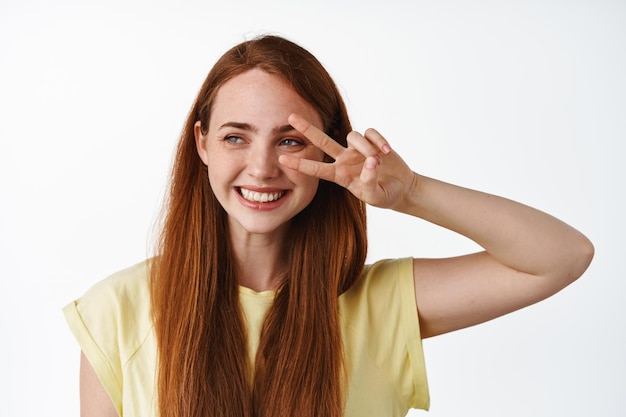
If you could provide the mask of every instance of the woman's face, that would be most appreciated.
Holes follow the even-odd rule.
[[[231,233],[248,234],[270,234],[283,231],[286,224],[312,201],[318,186],[318,179],[298,173],[283,166],[277,161],[280,154],[288,154],[303,158],[322,161],[324,154],[288,123],[287,119],[290,114],[296,113],[306,118],[319,129],[323,129],[322,119],[316,110],[300,96],[281,78],[258,69],[254,69],[233,78],[219,88],[212,107],[207,134],[202,133],[199,121],[195,127],[196,142],[199,155],[207,166],[210,184],[218,200],[228,214]]]

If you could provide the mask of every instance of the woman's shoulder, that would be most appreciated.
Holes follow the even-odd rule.
[[[140,293],[148,292],[149,286],[149,275],[150,259],[148,259],[118,271],[110,275],[104,279],[98,282],[94,285],[86,292],[84,297],[89,296],[101,296],[127,297],[132,294],[134,299]]]
[[[83,326],[87,326],[94,331],[105,328],[105,332],[126,333],[143,333],[151,328],[150,309],[149,268],[150,260],[146,260],[114,273],[94,285],[83,295],[65,307],[64,311],[67,319],[73,321],[78,318]]]
[[[402,258],[400,259],[385,259],[366,266],[357,282],[340,297],[340,313],[346,356],[354,377],[360,380],[367,380],[371,387],[378,387],[375,391],[389,393],[389,399],[396,393],[401,400],[403,414],[408,407],[428,409],[429,398],[414,287],[413,258]],[[375,392],[369,392],[370,387],[355,387],[351,390],[364,390],[365,394],[353,394],[367,398],[375,396]],[[387,387],[387,382],[392,388]]]
[[[398,286],[409,283],[413,286],[413,258],[399,258],[397,259],[383,259],[370,264],[366,264],[359,278],[348,291],[344,294],[348,299],[359,298],[366,294],[370,297],[378,295],[384,295]]]
[[[125,374],[138,367],[144,370],[138,373],[133,378],[147,378],[148,383],[141,385],[149,388],[150,375],[154,375],[150,367],[155,354],[150,304],[149,275],[150,260],[146,260],[115,273],[95,284],[82,296],[66,306],[63,310],[67,322],[79,345],[119,410],[122,406]],[[143,354],[137,354],[141,349]]]
[[[358,317],[379,317],[383,320],[391,314],[401,314],[407,307],[415,309],[415,304],[413,270],[413,263],[412,258],[402,258],[398,259],[385,259],[366,265],[360,277],[345,293],[340,296],[340,312],[342,316],[350,321]]]

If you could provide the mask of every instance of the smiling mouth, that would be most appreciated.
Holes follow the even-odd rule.
[[[284,191],[274,192],[261,192],[253,191],[243,188],[239,188],[239,191],[243,198],[249,201],[263,203],[272,202],[277,200],[281,198],[285,193]]]

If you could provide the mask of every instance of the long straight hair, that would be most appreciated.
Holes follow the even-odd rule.
[[[316,109],[322,118],[325,132],[346,147],[345,137],[351,129],[345,105],[333,80],[314,56],[296,44],[277,36],[264,36],[235,46],[223,55],[208,74],[188,117],[176,153],[157,252],[151,266],[151,290],[152,312],[158,347],[157,388],[159,414],[163,417],[270,417],[338,417],[343,415],[346,376],[338,309],[338,296],[353,284],[362,271],[367,251],[365,205],[341,186],[322,180],[311,203],[291,220],[284,255],[290,261],[290,270],[281,280],[263,326],[255,363],[248,361],[246,324],[239,301],[238,282],[229,236],[227,216],[210,187],[205,166],[197,154],[194,133],[194,122],[201,121],[203,131],[208,128],[212,104],[220,86],[234,77],[255,68],[280,76],[302,97]]]

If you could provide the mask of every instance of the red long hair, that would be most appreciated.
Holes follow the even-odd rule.
[[[151,289],[152,311],[158,347],[157,388],[159,413],[163,417],[247,416],[336,417],[343,415],[345,374],[337,297],[352,285],[361,272],[367,254],[365,205],[343,188],[322,180],[311,204],[291,220],[285,254],[291,265],[288,274],[281,279],[274,302],[264,322],[255,364],[248,361],[246,326],[239,300],[238,282],[229,239],[227,216],[212,192],[206,174],[206,167],[197,154],[194,136],[194,123],[200,120],[204,130],[208,127],[212,104],[218,89],[228,80],[254,67],[281,76],[321,114],[326,133],[345,146],[345,137],[351,129],[345,105],[332,79],[316,58],[298,45],[279,37],[266,36],[239,44],[225,53],[208,74],[189,115],[178,145],[157,253],[151,265]],[[252,387],[248,377],[252,369],[255,373]]]

